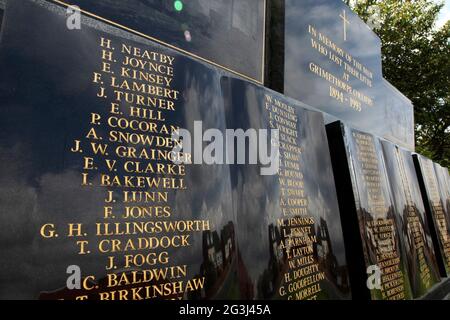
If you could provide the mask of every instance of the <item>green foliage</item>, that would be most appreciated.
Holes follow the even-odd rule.
[[[377,21],[374,30],[382,40],[383,70],[384,77],[395,86],[413,102],[415,111],[416,127],[416,143],[418,152],[450,168],[450,26],[450,22],[440,29],[435,29],[435,22],[443,5],[430,0],[418,0],[414,1],[398,0],[371,0],[345,1],[362,19],[370,24],[374,16]]]

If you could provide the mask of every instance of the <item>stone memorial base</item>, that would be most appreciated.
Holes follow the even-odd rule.
[[[440,282],[435,285],[427,294],[417,300],[450,300],[450,278],[443,278]]]

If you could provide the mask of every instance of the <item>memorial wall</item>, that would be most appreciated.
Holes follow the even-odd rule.
[[[279,90],[285,94],[325,113],[326,124],[342,119],[353,127],[388,139],[409,149],[414,149],[414,129],[413,108],[411,102],[383,79],[381,52],[381,42],[377,35],[341,0],[287,0],[280,3],[281,8],[272,14],[277,28],[272,28],[271,35],[275,42],[270,53],[277,58],[269,60],[276,65],[268,66],[275,71],[280,64],[283,68],[270,83],[271,87]]]
[[[240,280],[251,288],[243,298],[305,300],[303,299],[350,299],[350,285],[336,193],[323,119],[320,113],[304,109],[300,103],[269,90],[235,79],[224,79],[225,96],[231,98],[226,102],[227,128],[245,130],[252,129],[279,129],[278,141],[280,155],[277,175],[260,176],[259,166],[249,165],[235,165],[231,167],[231,178],[237,221],[236,236],[239,249],[239,272],[244,277]],[[267,138],[273,140],[272,135]]]
[[[0,0],[0,107],[4,116],[0,118],[0,299],[79,300],[226,300],[230,299],[297,300],[357,299],[390,300],[420,299],[433,290],[450,273],[450,179],[448,170],[414,152],[414,123],[412,103],[382,77],[380,39],[340,0],[232,1]]]
[[[191,129],[195,120],[201,120],[205,126],[223,129],[225,125],[219,71],[165,48],[116,29],[102,31],[85,23],[81,31],[73,32],[65,28],[65,16],[42,3],[27,1],[8,2],[0,49],[2,110],[9,115],[0,120],[3,135],[0,144],[2,160],[2,228],[1,298],[10,298],[130,300],[160,298],[170,299],[233,298],[237,293],[235,228],[229,170],[227,166],[190,166],[191,154],[173,151],[174,141],[170,135],[181,127]],[[80,290],[65,290],[68,265],[80,266],[83,278]],[[175,159],[182,160],[188,164],[174,164]]]

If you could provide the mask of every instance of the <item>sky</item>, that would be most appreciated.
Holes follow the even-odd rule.
[[[443,26],[450,18],[450,0],[445,0],[445,7],[442,9],[437,22],[436,27],[439,28]],[[440,1],[435,1],[438,2],[442,2]]]

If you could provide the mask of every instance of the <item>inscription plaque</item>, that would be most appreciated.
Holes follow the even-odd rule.
[[[77,5],[90,16],[94,15],[98,18],[108,21],[160,43],[167,45],[194,56],[198,59],[204,59],[261,84],[264,80],[265,9],[265,0],[191,0],[187,1],[159,0],[95,0],[53,0],[56,4]]]
[[[387,179],[380,141],[370,134],[353,129],[339,122],[327,125],[327,130],[336,183],[338,187],[338,198],[347,250],[354,259],[350,265],[350,274],[353,275],[352,289],[360,294],[359,298],[370,298],[376,300],[393,300],[410,299],[412,294],[408,276],[405,253],[403,249],[401,229],[392,199],[389,183]],[[369,286],[370,279],[365,271],[373,274],[375,269],[381,271],[380,287],[373,284]]]
[[[447,184],[447,199],[446,203],[447,209],[447,213],[449,220],[449,226],[450,224],[450,176],[448,168],[442,167],[443,174],[445,178],[446,186]]]
[[[382,78],[381,42],[374,32],[341,0],[288,0],[277,3],[279,11],[274,11],[272,20],[276,22],[270,33],[274,48],[270,51],[271,61],[271,78],[269,82],[271,87],[316,109],[326,113],[325,118],[326,124],[340,119],[355,128],[393,141],[409,149],[414,151],[414,132],[413,109],[410,101]]]
[[[67,30],[65,9],[40,1],[8,1],[0,45],[0,108],[6,116],[0,118],[0,179],[2,187],[0,191],[0,245],[2,249],[0,265],[0,299],[100,299],[104,300],[179,299],[203,299],[234,298],[238,289],[236,271],[235,220],[232,209],[230,174],[227,166],[196,166],[189,164],[190,153],[171,151],[176,142],[170,134],[180,128],[192,129],[193,120],[202,120],[204,125],[224,130],[225,122],[220,83],[221,72],[173,51],[115,28],[86,21],[80,30]],[[69,276],[78,272],[81,276],[80,287],[68,288]],[[187,164],[173,164],[172,159],[185,159]]]
[[[306,110],[302,105],[270,90],[238,80],[232,79],[224,82],[225,92],[232,92],[224,95],[232,100],[226,103],[227,128],[279,129],[280,164],[278,174],[271,176],[261,176],[259,165],[242,165],[232,166],[232,184],[237,221],[236,236],[239,249],[239,270],[241,286],[241,297],[245,299],[343,299],[350,298],[350,291],[346,258],[335,188],[333,182],[333,176],[322,115],[318,112]]]
[[[429,220],[432,221],[432,233],[435,250],[440,271],[442,277],[450,276],[450,231],[447,217],[441,197],[439,184],[434,167],[433,161],[421,155],[414,154],[413,157],[420,184],[422,195]]]
[[[448,169],[443,167],[440,165],[436,163],[434,163],[434,164],[436,175],[438,182],[441,199],[443,206],[445,214],[446,212],[447,220],[447,225],[450,226],[450,182],[448,173]]]
[[[285,0],[285,7],[285,93],[311,106],[321,108],[329,108],[334,111],[328,113],[345,112],[354,110],[358,112],[375,107],[375,91],[382,79],[381,60],[381,41],[364,23],[364,22],[341,1],[327,0]],[[335,115],[342,117],[339,113]]]
[[[404,248],[406,252],[408,271],[413,292],[415,298],[421,297],[435,284],[440,280],[440,277],[431,236],[429,229],[429,220],[427,219],[418,181],[412,157],[411,152],[401,148],[387,141],[382,141],[383,153],[394,202],[403,239]]]

